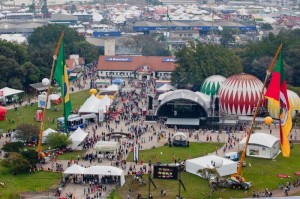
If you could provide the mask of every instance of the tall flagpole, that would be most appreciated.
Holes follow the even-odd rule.
[[[233,176],[236,176],[234,177],[241,176],[241,171],[244,159],[245,159],[246,153],[251,134],[252,134],[253,128],[257,114],[258,114],[259,107],[261,106],[262,100],[262,96],[263,96],[267,80],[271,72],[272,71],[276,61],[282,48],[282,44],[281,44],[278,49],[272,61],[267,70],[263,85],[263,86],[260,92],[259,99],[257,102],[254,115],[252,121],[250,128],[247,133],[247,136],[244,149],[243,148],[242,154],[240,159],[240,163],[238,167],[237,173]]]
[[[41,123],[39,136],[38,145],[36,150],[38,154],[39,159],[46,157],[42,150],[42,140],[44,128],[44,123],[46,115],[47,105],[48,107],[48,101],[50,93],[51,83],[52,82],[55,65],[55,64],[57,57],[61,44],[64,34],[64,32],[62,32],[58,43],[53,56],[52,69],[51,67],[50,79],[49,79],[50,81],[48,85],[46,97],[46,101],[45,106],[43,112],[42,120]]]

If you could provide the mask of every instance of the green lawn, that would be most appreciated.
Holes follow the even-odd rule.
[[[294,145],[294,148],[292,149],[290,158],[283,158],[281,154],[274,160],[263,159],[246,157],[247,166],[243,168],[243,175],[247,181],[252,181],[253,187],[246,193],[242,190],[233,190],[228,188],[219,190],[213,194],[213,198],[231,198],[229,197],[237,198],[248,197],[252,195],[253,190],[262,191],[266,188],[273,189],[277,189],[279,182],[284,184],[288,181],[293,182],[296,178],[293,173],[300,170],[300,145]],[[208,198],[210,192],[210,188],[207,181],[195,175],[184,172],[182,175],[183,182],[187,190],[186,192],[181,189],[182,196],[188,199]],[[167,193],[167,198],[175,198],[178,193],[178,181],[153,179],[157,187],[155,190],[151,184],[151,191],[154,198],[162,198],[160,195],[160,190],[165,189]],[[146,197],[148,192],[148,181],[146,186],[140,186],[137,182],[133,182],[131,176],[129,176],[124,186],[118,188],[113,198],[117,199],[122,198],[126,198],[129,188],[133,189],[135,194],[141,193],[143,197]],[[183,148],[167,147],[163,147],[152,150],[147,150],[144,152],[140,152],[140,155],[144,154],[145,157],[152,157],[162,151],[170,160],[173,152],[177,154],[185,149]],[[281,179],[276,176],[276,175],[280,173],[287,174],[291,178]],[[201,148],[204,143],[196,144],[196,145],[199,150],[199,156],[202,156]],[[212,151],[216,146],[205,146],[206,150],[210,147]],[[146,175],[143,179],[147,179]],[[167,158],[163,158],[164,161]],[[249,165],[251,162],[251,168]]]
[[[18,111],[12,110],[8,110],[6,117],[9,122],[10,119],[11,123],[9,123],[4,120],[5,121],[0,121],[0,128],[5,130],[4,131],[8,131],[6,130],[15,128],[17,124],[24,123],[34,123],[40,126],[40,122],[36,122],[34,119],[35,114],[36,114],[37,107],[37,103],[36,103],[31,107],[32,106],[22,107],[18,107]],[[50,128],[56,129],[57,128],[57,124],[56,119],[63,116],[63,104],[61,103],[56,107],[60,110],[57,112],[51,109],[55,106],[57,105],[51,103],[52,107],[52,108],[48,110],[47,110],[46,114],[45,123],[45,129]],[[90,95],[88,90],[78,92],[74,93],[71,94],[71,98],[72,104],[73,109],[78,108],[81,106]],[[52,123],[53,118],[54,119],[54,123]],[[16,122],[12,123],[12,121],[13,120]]]
[[[8,198],[13,195],[17,194],[21,192],[26,192],[31,191],[29,192],[42,191],[46,191],[50,188],[56,188],[58,185],[62,177],[62,173],[40,172],[36,172],[33,174],[22,174],[12,175],[8,169],[1,166],[0,167],[0,182],[4,182],[6,184],[6,188],[0,187],[0,193],[2,193],[2,197],[0,197],[1,198]]]
[[[140,159],[144,158],[144,162],[149,162],[147,161],[151,160],[151,162],[156,162],[156,160],[165,163],[167,159],[168,163],[174,162],[173,158],[175,154],[176,159],[180,158],[181,161],[191,158],[198,157],[205,155],[214,151],[218,148],[224,144],[220,143],[190,143],[190,147],[173,147],[165,146],[153,149],[145,150],[141,150],[139,151],[139,155]],[[131,151],[127,159],[128,163],[133,161],[133,154]]]
[[[81,150],[83,151],[79,151],[65,152],[64,154],[60,155],[57,156],[57,160],[70,160],[72,158],[73,161],[75,159],[76,161],[79,154],[80,157],[85,155],[86,151],[87,150]]]

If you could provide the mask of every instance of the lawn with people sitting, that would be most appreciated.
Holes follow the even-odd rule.
[[[237,198],[253,196],[252,194],[255,189],[257,192],[264,191],[266,187],[270,190],[278,189],[278,185],[281,184],[285,186],[288,181],[292,183],[298,178],[294,173],[300,170],[300,145],[295,143],[292,149],[290,158],[284,158],[281,153],[275,160],[247,157],[245,159],[247,166],[243,168],[242,173],[246,180],[247,181],[251,181],[253,185],[248,191],[242,190],[234,190],[230,188],[220,188],[215,192],[213,194],[213,198],[231,198],[229,197]],[[211,190],[207,180],[192,174],[186,172],[182,172],[182,180],[187,190],[185,192],[181,187],[181,195],[185,198],[195,199],[200,198],[208,198]],[[116,192],[114,192],[114,199],[119,198],[125,198],[129,192],[130,188],[133,192],[135,197],[137,193],[141,193],[143,198],[148,197],[148,175],[144,175],[143,178],[146,182],[146,186],[141,186],[139,182],[134,180],[132,176],[127,176],[125,186],[117,188]],[[170,163],[175,162],[172,159],[173,153],[178,154],[185,150],[189,151],[189,148],[171,147],[165,146],[158,148],[149,150],[139,151],[139,157],[144,156],[146,163],[150,157],[153,161],[156,154],[160,159],[160,152],[163,152],[162,157],[163,162],[167,159]],[[161,198],[161,189],[166,190],[167,198],[175,198],[178,193],[178,181],[174,180],[168,180],[152,179],[157,187],[155,190],[151,184],[151,192],[154,198]],[[182,159],[188,158],[190,153],[192,154],[193,150],[196,153],[195,149],[198,149],[198,157],[213,151],[217,145],[214,143],[191,143],[191,147],[195,146],[195,148],[186,153],[186,156],[178,155]],[[279,174],[284,174],[288,176],[287,178],[281,178],[277,176]],[[132,155],[131,153],[127,161],[132,161]],[[207,150],[204,154],[203,147]],[[192,158],[196,156],[191,155]]]
[[[3,132],[7,132],[8,129],[12,130],[13,129],[19,124],[25,123],[30,124],[35,124],[40,125],[40,122],[35,121],[36,111],[38,110],[37,103],[36,103],[32,105],[33,106],[29,105],[20,107],[17,107],[17,110],[11,109],[7,111],[6,120],[0,121],[0,128],[3,129]],[[59,102],[58,106],[53,103],[51,103],[51,109],[47,110],[45,121],[45,130],[48,128],[56,129],[57,127],[57,118],[62,117],[63,115],[63,104]],[[81,91],[74,93],[73,92],[70,96],[73,110],[78,109],[85,101],[90,95],[88,90],[83,90],[85,91]]]

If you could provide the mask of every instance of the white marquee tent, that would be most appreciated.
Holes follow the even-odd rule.
[[[71,139],[72,143],[69,147],[73,150],[77,148],[84,140],[88,135],[88,133],[86,133],[79,127],[78,126],[77,130],[70,135],[69,139]]]
[[[0,90],[0,95],[1,93],[3,97],[5,97],[18,94],[21,93],[25,92],[24,91],[10,88],[9,87],[5,87],[1,89]]]
[[[217,161],[222,161],[223,163],[221,167],[220,168],[216,168],[220,175],[221,176],[225,176],[236,173],[237,171],[237,163],[231,160],[221,157],[213,155],[210,155],[206,156],[195,158],[194,159],[186,160],[186,171],[188,172],[199,176],[202,177],[199,173],[197,173],[199,169],[212,168],[214,167],[211,164],[212,161],[216,162]]]
[[[90,166],[89,168],[85,168],[75,164],[71,166],[64,171],[64,174],[75,174],[94,175],[100,175],[105,176],[103,175],[114,176],[120,176],[120,183],[122,187],[125,183],[124,171],[121,169],[116,167],[110,166],[98,166],[100,165],[94,166]]]
[[[119,86],[115,84],[109,86],[104,90],[107,91],[118,91],[119,90]]]
[[[166,92],[172,90],[173,91],[177,89],[173,86],[169,84],[165,84],[163,85],[155,90],[157,90],[157,92]]]
[[[250,138],[246,153],[247,156],[250,156],[262,158],[273,159],[280,153],[280,140],[276,137],[266,133],[255,133],[250,136]],[[239,144],[239,148],[240,150],[244,149],[245,144],[246,140],[246,137],[241,140]]]
[[[99,100],[95,95],[91,95],[84,103],[80,108],[79,111],[79,113],[98,113],[99,107]]]
[[[67,168],[64,172],[64,174],[77,174],[79,175],[84,174],[85,168],[76,164],[73,164],[73,165]]]
[[[110,141],[99,141],[95,144],[94,148],[96,151],[101,152],[115,152],[117,150],[118,146],[118,142]]]

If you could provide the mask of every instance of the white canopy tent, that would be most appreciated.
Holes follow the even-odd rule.
[[[77,174],[79,175],[84,174],[85,170],[85,168],[76,164],[73,164],[73,165],[67,168],[64,172],[64,174]]]
[[[5,97],[18,94],[21,93],[25,92],[24,91],[10,88],[9,87],[5,87],[1,89],[0,90],[0,94],[2,94],[1,96]]]
[[[73,164],[73,165],[67,168],[64,172],[64,174],[75,174],[82,175],[80,174],[89,175],[93,175],[112,176],[120,176],[120,184],[122,187],[125,183],[124,171],[122,169],[112,166],[98,166],[100,165],[94,166],[90,166],[89,168],[85,168],[76,164]]]
[[[49,97],[50,100],[57,100],[62,96],[59,94],[50,94]]]
[[[76,131],[71,134],[69,138],[72,142],[72,143],[69,147],[73,150],[77,148],[84,140],[88,135],[88,133],[85,133],[79,126]]]
[[[48,136],[50,134],[54,132],[58,132],[50,128],[49,128],[47,129],[44,131],[43,130],[42,143],[45,143],[46,139]]]
[[[250,137],[246,153],[247,156],[259,157],[260,158],[274,159],[280,152],[280,140],[276,137],[266,133],[255,133],[250,136]],[[246,140],[246,137],[240,141],[239,145],[239,149],[244,149],[245,144]]]
[[[95,95],[91,95],[84,103],[80,108],[79,111],[79,113],[98,113],[99,107],[99,100]]]
[[[110,166],[102,166],[96,165],[98,166],[92,166],[88,168],[85,169],[84,174],[93,175],[101,175],[116,176],[120,176],[120,184],[122,187],[125,183],[124,171],[121,169],[116,167]]]
[[[188,160],[186,160],[186,171],[188,172],[199,176],[202,177],[198,172],[199,169],[212,168],[213,168],[212,164],[210,163],[213,162],[222,161],[222,166],[218,168],[216,168],[220,175],[221,176],[225,176],[236,173],[237,171],[237,163],[231,160],[221,157],[213,155],[209,155],[201,157],[200,157]]]
[[[107,91],[118,91],[119,90],[119,86],[114,84],[109,86],[104,90]]]
[[[173,86],[169,84],[165,84],[155,90],[158,92],[166,92],[172,90],[173,91],[177,89]]]
[[[94,148],[96,151],[101,152],[115,152],[117,150],[118,146],[118,142],[108,141],[99,141],[95,144]]]

